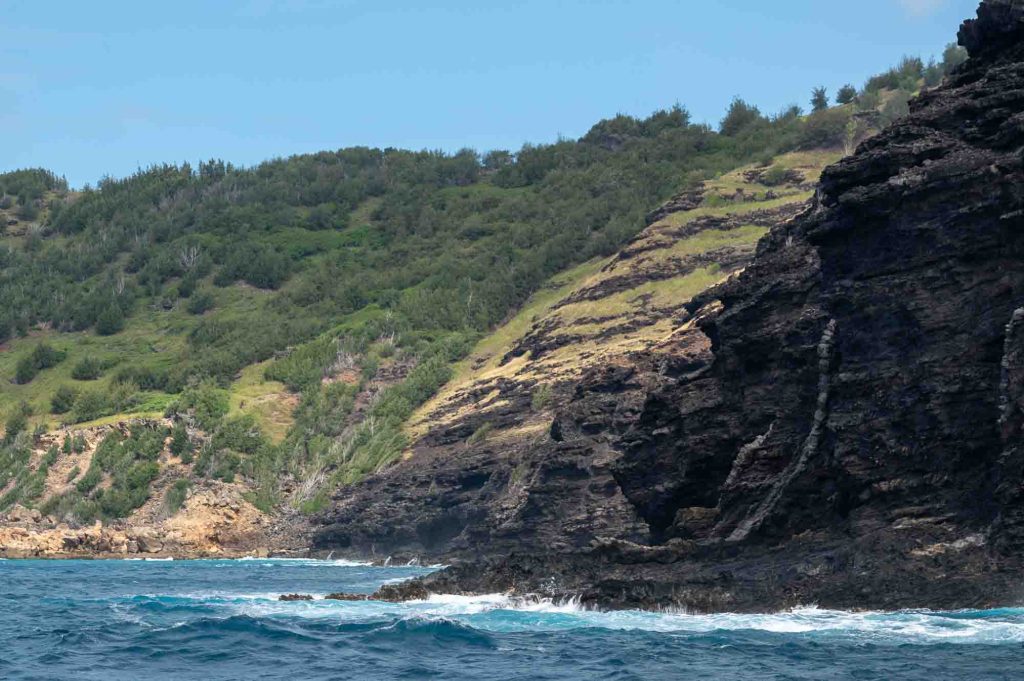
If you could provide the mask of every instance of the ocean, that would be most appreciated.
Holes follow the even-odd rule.
[[[1024,608],[971,611],[840,612],[808,607],[761,615],[586,611],[573,603],[519,602],[502,595],[436,598],[403,604],[327,601],[279,602],[281,593],[372,592],[381,584],[430,572],[422,567],[377,567],[342,561],[253,559],[181,561],[0,561],[0,679],[293,679],[560,679],[571,680],[610,679],[852,679],[1024,679]]]

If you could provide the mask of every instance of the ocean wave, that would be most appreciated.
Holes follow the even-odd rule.
[[[320,559],[310,558],[276,557],[261,558],[257,557],[248,556],[243,558],[233,559],[239,562],[254,562],[271,566],[276,565],[326,567],[370,567],[374,564],[370,562],[343,559]]]
[[[0,618],[0,678],[79,678],[100,681],[134,678],[143,665],[151,678],[269,678],[278,670],[301,669],[303,678],[336,678],[340,672],[354,678],[601,678],[707,678],[724,679],[856,676],[860,678],[904,678],[927,681],[949,678],[1000,679],[1018,664],[1024,638],[1024,609],[944,611],[848,612],[809,607],[763,614],[614,611],[594,610],[574,599],[526,598],[497,593],[475,596],[438,595],[403,603],[325,600],[324,595],[334,591],[369,593],[384,581],[418,574],[414,568],[344,567],[325,569],[312,559],[255,559],[158,563],[110,561],[15,561],[5,565],[4,617]],[[296,592],[316,596],[310,601],[279,601],[279,594]],[[294,567],[271,569],[263,564]]]
[[[558,631],[589,629],[612,631],[632,631],[695,636],[745,632],[819,639],[844,639],[860,643],[1024,643],[1024,609],[942,612],[923,610],[888,612],[852,612],[806,607],[768,614],[693,614],[681,612],[603,611],[584,608],[577,600],[558,601],[545,598],[521,598],[498,593],[479,596],[433,595],[426,599],[401,603],[323,600],[323,594],[313,594],[313,601],[281,602],[274,593],[199,593],[170,596],[147,595],[127,601],[140,609],[157,611],[194,608],[205,611],[223,611],[226,616],[320,620],[342,625],[371,622],[454,622],[480,631],[496,633]]]
[[[638,631],[688,635],[705,635],[726,632],[751,632],[813,638],[845,639],[867,643],[993,643],[1024,642],[1024,610],[964,611],[953,613],[922,610],[891,612],[851,612],[805,607],[772,614],[698,614],[625,611],[606,612],[581,610],[559,610],[572,616],[553,623],[558,628],[593,628],[609,630]],[[544,629],[546,623],[541,621],[530,624]]]

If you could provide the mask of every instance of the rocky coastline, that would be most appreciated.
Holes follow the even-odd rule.
[[[947,82],[912,101],[910,114],[825,171],[809,209],[770,230],[741,274],[686,303],[671,345],[586,371],[565,388],[551,420],[518,440],[453,445],[440,430],[426,434],[410,458],[339,494],[312,539],[314,551],[364,558],[416,556],[452,563],[450,568],[409,583],[385,586],[377,598],[418,598],[427,593],[490,593],[574,597],[591,606],[753,611],[804,604],[857,609],[985,607],[1020,602],[1024,549],[1024,336],[1019,329],[1024,303],[1024,6],[1012,0],[986,0],[958,36],[972,57]]]
[[[175,559],[303,556],[307,555],[308,529],[303,519],[295,516],[269,516],[260,512],[242,499],[227,485],[227,489],[206,489],[192,494],[181,514],[164,518],[135,517],[105,524],[100,521],[85,526],[73,526],[42,514],[37,510],[16,506],[0,516],[0,559],[44,558],[49,559],[122,559],[126,558]]]

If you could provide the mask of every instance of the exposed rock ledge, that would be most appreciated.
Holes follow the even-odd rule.
[[[39,511],[16,506],[5,514],[0,514],[0,558],[123,558],[127,557],[178,558],[235,558],[247,556],[261,557],[305,553],[305,540],[300,524],[265,515],[243,499],[228,485],[220,485],[214,488],[201,490],[191,495],[181,513],[165,518],[156,518],[141,523],[137,517],[104,525],[100,520],[90,526],[76,527],[43,515]]]

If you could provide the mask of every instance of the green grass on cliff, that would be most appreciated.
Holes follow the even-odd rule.
[[[705,182],[703,206],[669,215],[641,232],[627,248],[637,253],[621,260],[614,257],[595,260],[552,277],[513,317],[480,340],[466,358],[455,365],[454,376],[436,396],[416,411],[406,428],[411,440],[423,435],[440,420],[446,423],[459,419],[464,413],[451,407],[462,394],[484,394],[495,380],[534,381],[543,386],[571,379],[584,368],[658,342],[676,329],[672,317],[685,302],[727,276],[717,262],[691,269],[683,267],[676,276],[664,276],[689,257],[701,256],[725,249],[752,249],[768,228],[750,223],[729,229],[708,228],[688,236],[678,237],[677,229],[702,217],[743,218],[759,211],[801,206],[812,193],[798,184],[772,187],[777,198],[765,200],[765,186],[746,179],[745,173],[759,168],[750,164]],[[798,171],[807,183],[816,182],[823,167],[839,159],[842,153],[828,149],[780,155],[764,166]],[[562,335],[573,341],[546,353],[541,360],[524,355],[505,363],[504,358],[532,331],[543,328],[548,337]],[[570,295],[599,290],[603,283],[626,275],[638,282],[626,289],[566,303]],[[501,404],[497,389],[484,398],[476,398],[474,409]],[[636,320],[647,319],[647,324],[635,329]],[[731,197],[727,202],[707,199],[721,196]],[[737,189],[743,189],[742,198],[735,199]],[[614,332],[620,326],[629,331]]]

